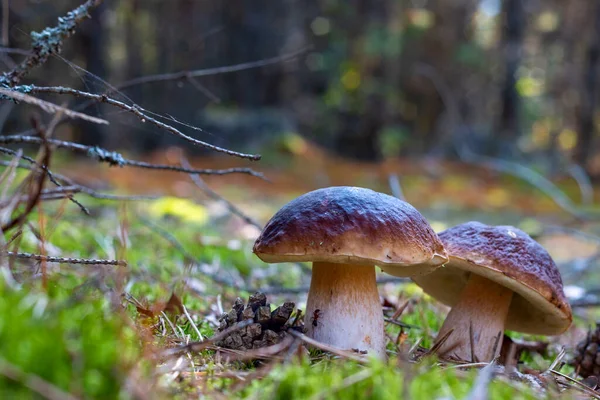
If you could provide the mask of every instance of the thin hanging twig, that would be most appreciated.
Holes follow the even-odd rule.
[[[146,110],[136,104],[132,106],[125,103],[109,97],[104,94],[94,94],[70,88],[57,86],[53,87],[43,87],[32,85],[14,87],[14,89],[29,93],[42,93],[65,94],[88,99],[111,105],[126,111],[136,116],[143,123],[148,122],[196,146],[203,147],[218,152],[237,157],[252,160],[260,160],[261,155],[243,153],[230,150],[190,137],[171,125],[162,122],[150,116]]]

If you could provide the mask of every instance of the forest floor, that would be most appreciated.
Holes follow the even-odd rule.
[[[379,272],[380,294],[388,317],[397,312],[397,323],[387,323],[389,361],[383,362],[344,352],[302,351],[305,338],[295,334],[279,344],[252,351],[226,350],[215,343],[221,313],[230,311],[238,296],[246,302],[255,291],[265,292],[273,310],[287,301],[304,310],[311,265],[265,264],[252,254],[252,245],[260,230],[232,213],[225,201],[211,198],[186,175],[113,168],[71,160],[56,168],[90,186],[119,193],[169,195],[155,200],[117,202],[77,197],[92,213],[88,217],[67,201],[44,202],[18,234],[8,235],[9,249],[50,256],[89,259],[126,260],[127,265],[88,265],[11,258],[11,274],[4,269],[0,287],[0,391],[4,398],[21,398],[34,391],[49,399],[71,398],[231,398],[316,399],[339,398],[484,399],[528,399],[588,396],[599,398],[600,394],[569,379],[577,379],[569,362],[577,343],[600,315],[598,307],[576,308],[573,327],[559,337],[529,336],[507,332],[514,340],[549,344],[542,350],[524,350],[513,373],[497,374],[490,384],[480,362],[460,367],[438,361],[434,356],[416,357],[429,349],[448,309],[426,295],[412,282],[389,281]],[[561,268],[565,284],[575,289],[597,289],[598,269],[594,261],[600,247],[600,223],[576,220],[530,184],[474,166],[428,161],[390,161],[379,164],[356,163],[335,158],[317,149],[295,151],[295,155],[251,165],[264,173],[270,182],[243,175],[205,178],[205,183],[261,225],[286,202],[307,191],[329,185],[358,185],[389,193],[389,174],[397,174],[404,196],[428,218],[436,231],[473,219],[489,223],[512,224],[528,232],[548,248]],[[192,163],[197,167],[231,167],[231,159],[199,158]],[[578,202],[578,185],[566,179],[557,184],[574,202]],[[176,162],[180,154],[174,149],[149,157],[149,161]]]

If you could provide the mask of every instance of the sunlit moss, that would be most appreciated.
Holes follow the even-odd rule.
[[[182,220],[199,224],[203,224],[207,222],[209,218],[206,208],[189,200],[181,198],[169,197],[163,197],[153,202],[148,208],[148,212],[155,217],[174,216]]]
[[[344,72],[341,78],[341,81],[344,87],[348,90],[355,90],[360,86],[361,82],[361,78],[360,73],[355,69],[351,68]]]

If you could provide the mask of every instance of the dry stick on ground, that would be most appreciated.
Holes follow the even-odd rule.
[[[169,349],[167,349],[164,353],[165,356],[170,356],[177,355],[188,352],[198,352],[203,350],[207,348],[217,342],[221,341],[232,333],[244,328],[249,325],[255,322],[250,319],[243,321],[239,322],[227,329],[217,334],[212,337],[200,342],[192,342],[186,345],[176,347]]]
[[[262,359],[268,359],[272,360],[277,358],[277,355],[290,347],[296,339],[295,339],[288,335],[284,337],[282,341],[273,345],[245,351],[236,350],[215,346],[213,349],[228,353],[235,354],[235,357],[230,357],[229,361],[240,361]],[[279,357],[280,360],[284,360],[284,357]]]
[[[309,345],[334,354],[338,356],[352,360],[361,363],[367,362],[368,358],[359,356],[354,353],[325,344],[315,340],[303,334],[292,329],[289,329],[288,333]]]
[[[16,366],[3,359],[0,359],[0,374],[9,379],[19,383],[36,393],[43,398],[50,400],[77,400],[78,398],[66,392],[37,376],[25,372]]]
[[[27,93],[41,93],[66,94],[78,97],[90,99],[102,103],[111,105],[126,111],[136,116],[143,123],[148,122],[178,137],[179,137],[196,146],[203,147],[218,152],[237,157],[252,160],[260,160],[261,156],[257,155],[241,153],[216,146],[189,136],[172,126],[157,120],[149,116],[149,112],[137,105],[132,106],[102,94],[94,94],[70,88],[62,87],[41,87],[33,85],[15,87],[14,89]]]
[[[49,143],[54,146],[85,154],[90,157],[96,160],[107,163],[112,166],[126,166],[149,169],[173,171],[191,174],[209,175],[246,174],[263,179],[263,174],[255,171],[250,168],[206,169],[202,169],[186,168],[174,165],[170,165],[156,164],[126,159],[120,153],[108,150],[95,146],[88,146],[77,143],[53,139],[49,139]],[[39,144],[42,140],[33,136],[11,135],[6,136],[0,136],[0,144]]]
[[[554,370],[550,370],[549,372],[563,378],[568,382],[569,382],[569,386],[576,388],[580,391],[584,392],[596,399],[600,399],[600,392],[590,388],[584,384],[558,371]]]

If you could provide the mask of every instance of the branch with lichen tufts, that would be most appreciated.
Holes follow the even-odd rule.
[[[32,32],[31,36],[33,40],[32,47],[32,51],[28,57],[11,71],[3,74],[0,78],[0,84],[11,87],[18,84],[32,69],[46,62],[51,55],[60,53],[63,40],[71,36],[74,32],[77,25],[85,19],[90,17],[89,12],[99,6],[104,0],[88,0],[82,5],[67,13],[65,17],[60,17],[56,26],[47,28],[40,32]]]

